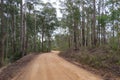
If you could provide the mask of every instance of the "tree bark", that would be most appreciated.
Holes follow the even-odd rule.
[[[15,38],[15,33],[16,35],[15,30],[15,15],[14,14],[10,14],[12,15],[12,53],[16,53],[16,49],[14,48],[16,48],[16,44],[14,43],[16,43]]]
[[[93,37],[93,42],[92,42],[94,47],[95,46],[96,46],[97,41],[96,38],[96,0],[93,0],[94,11],[93,14],[93,35],[92,33]]]
[[[43,21],[42,30],[42,53],[44,50],[44,39],[43,41],[44,37],[44,25],[45,27],[44,22],[44,17],[43,19],[42,23]]]
[[[23,19],[23,0],[21,0],[20,6],[21,16],[21,21],[20,25],[21,27],[21,31],[20,29],[21,33],[20,35],[21,37],[21,45],[20,43],[21,47],[20,53],[23,57],[25,53],[24,48],[24,32]]]
[[[24,38],[23,36],[24,40],[23,42],[24,42],[23,46],[24,44],[24,51],[23,56],[26,55],[27,51],[26,53],[26,48],[27,42],[26,44],[27,40],[27,30],[26,17],[26,11],[24,14],[24,29],[23,27],[24,31],[24,36],[23,34]]]
[[[78,27],[76,22],[74,20],[74,25],[73,29],[74,35],[74,50],[79,50],[78,45],[79,45],[78,42]]]
[[[100,34],[101,36],[100,30],[101,24],[100,26],[100,21],[98,21],[98,25],[97,32],[97,45],[100,46],[101,45],[101,41]],[[101,17],[101,13],[100,15],[101,11],[101,0],[99,0],[98,9],[98,13],[99,17]]]
[[[35,25],[34,32],[34,50],[36,53],[36,18],[37,18],[35,13],[34,11],[35,19],[35,23],[34,27]]]
[[[82,10],[83,8],[82,13],[82,46],[85,46],[85,21],[84,8],[84,0],[82,4]]]
[[[1,21],[0,34],[0,67],[3,66],[4,62],[4,52],[5,40],[6,36],[4,22],[4,18],[3,5],[3,0],[1,0],[0,13]]]
[[[51,50],[51,35],[49,33],[48,38],[48,52],[52,51]]]

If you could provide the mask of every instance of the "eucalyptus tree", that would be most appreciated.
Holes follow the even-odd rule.
[[[95,31],[96,27],[96,0],[93,0],[93,25],[92,29],[93,27],[92,36],[93,36],[92,39],[93,37],[92,42],[93,46],[96,46],[97,41],[96,36],[96,29]]]
[[[0,23],[1,23],[0,28],[0,67],[3,65],[4,61],[4,52],[5,40],[5,36],[6,36],[5,32],[4,19],[4,0],[1,0],[0,7],[1,10],[0,11],[1,22]]]
[[[80,45],[79,40],[79,26],[78,28],[80,21],[80,11],[78,3],[77,5],[78,1],[73,1],[67,0],[61,4],[65,5],[64,6],[64,10],[63,8],[62,11],[65,17],[66,21],[66,27],[67,27],[71,37],[72,39],[73,37],[72,41],[74,44],[74,49],[77,50],[79,49],[79,43]]]
[[[17,33],[16,29],[18,28],[17,24],[18,26],[17,19],[18,16],[19,12],[18,14],[19,8],[18,9],[17,5],[19,3],[14,0],[10,1],[8,1],[6,5],[7,5],[6,9],[7,7],[7,19],[8,19],[10,24],[6,26],[8,27],[6,28],[10,28],[11,32],[10,35],[11,35],[10,39],[11,37],[11,53],[15,53],[14,54],[16,53],[16,49],[17,39],[16,41],[17,37],[17,35],[16,37]],[[10,20],[9,21],[9,19],[10,19]],[[9,26],[10,25],[12,26]]]
[[[51,49],[51,40],[52,34],[55,29],[56,25],[57,27],[57,22],[58,22],[56,14],[56,10],[52,5],[51,3],[46,3],[44,6],[43,10],[42,11],[42,23],[43,21],[41,30],[42,34],[42,51],[44,51],[43,48],[43,42],[44,44],[43,38],[46,40],[47,44],[46,43],[47,51],[50,51]]]
[[[106,2],[106,6],[109,7],[109,13],[108,11],[110,18],[109,16],[109,21],[112,26],[111,28],[112,34],[111,39],[112,37],[112,43],[111,47],[113,47],[114,49],[115,45],[118,45],[119,48],[119,44],[117,44],[116,43],[116,38],[118,39],[117,42],[118,43],[119,43],[119,37],[120,36],[116,36],[119,35],[119,31],[117,30],[119,30],[119,26],[118,26],[120,22],[119,18],[120,16],[119,11],[120,5],[120,1],[118,0],[112,1],[114,0],[109,0]],[[117,35],[116,34],[117,32]],[[118,37],[118,38],[117,38],[117,37]]]

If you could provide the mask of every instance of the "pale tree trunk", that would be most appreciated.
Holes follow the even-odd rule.
[[[14,14],[10,14],[12,15],[12,53],[16,53],[16,48],[15,50],[16,45],[15,42],[16,44],[15,37],[15,33],[16,35],[15,30],[15,15]]]
[[[115,34],[115,26],[114,28],[115,24],[114,20],[112,21],[113,29],[113,34],[112,32],[113,36],[113,45],[115,41],[114,42]],[[112,5],[112,10],[114,10],[114,2]]]
[[[71,39],[69,34],[67,34],[68,40],[68,44],[69,46],[67,47],[71,48]]]
[[[105,26],[102,26],[101,33],[102,31],[102,44],[105,45],[106,43],[106,33]]]
[[[97,43],[99,47],[101,44],[100,33],[101,35],[100,30],[100,26],[101,28],[100,22],[98,22],[97,35]],[[101,16],[100,12],[101,14],[101,0],[99,0],[98,8],[98,12],[99,18]]]
[[[25,11],[24,18],[24,36],[23,34],[24,38],[24,45],[23,43],[24,47],[24,55],[26,55],[27,51],[26,53],[27,48],[26,50],[27,40],[27,30],[26,17],[26,13]]]
[[[28,36],[27,23],[27,12],[25,11],[25,45],[24,43],[25,49],[25,56],[27,54],[28,50]],[[27,4],[25,7],[25,9],[26,11]]]
[[[79,46],[78,39],[78,33],[79,35],[78,30],[78,25],[74,19],[74,25],[73,29],[74,35],[74,48],[75,50],[79,50],[78,44]]]
[[[73,34],[71,30],[69,28],[69,32],[70,34],[68,34],[68,40],[69,48],[72,48],[73,46],[73,37],[72,33]]]
[[[23,38],[22,47],[23,47],[22,54],[23,57],[25,54],[25,18],[24,20],[25,14],[23,14],[23,30],[22,28],[23,32],[22,34]]]
[[[43,46],[44,48],[44,41],[43,40],[44,36],[44,32],[42,30],[42,53],[44,51]]]
[[[102,26],[103,30],[103,43],[105,46],[106,42],[106,30],[105,25]],[[103,12],[102,10],[102,15],[106,14],[105,13],[105,4],[104,0],[103,1],[102,8]]]
[[[42,23],[43,21],[42,30],[42,53],[44,50],[44,39],[43,41],[44,37],[44,26],[45,28],[44,19],[46,18],[43,18]]]
[[[120,50],[120,28],[118,23],[117,22],[117,27],[118,27],[117,31],[118,37],[118,50]]]
[[[22,6],[21,13],[22,11],[21,16],[21,22],[22,26],[21,31],[22,29],[21,33],[22,31],[22,43],[21,41],[22,45],[22,56],[25,56],[27,52],[27,27],[26,18],[27,20],[26,13],[26,4],[24,4],[24,14],[23,11],[23,4],[20,6]]]
[[[37,18],[35,13],[34,11],[35,19],[35,23],[34,27],[35,25],[34,32],[34,50],[36,53],[36,34],[37,36],[36,31],[36,18]]]
[[[48,52],[52,51],[51,50],[51,36],[52,35],[48,34]]]
[[[30,46],[29,41],[29,37],[28,30],[27,26],[28,28],[27,21],[26,19],[26,41],[25,45],[26,53],[28,53],[28,46]],[[26,17],[26,18],[30,17],[30,14],[31,10],[29,8],[29,13],[28,17],[25,13]],[[32,49],[31,48],[31,50],[32,50]]]
[[[26,39],[27,31],[26,33],[27,28],[26,23],[26,13],[24,10],[25,13],[23,13],[23,6],[22,2],[23,4],[22,0],[21,1],[21,52],[22,56],[26,55]],[[25,6],[25,10],[26,10],[26,4]]]
[[[7,33],[6,40],[6,48],[5,52],[6,50],[5,55],[6,60],[8,56],[8,51],[9,47],[8,42],[9,44],[9,21],[10,23],[9,19],[10,18],[8,18],[6,24],[7,28],[6,29],[6,35]],[[8,16],[8,12],[9,12],[7,9],[7,16]]]
[[[82,46],[85,46],[85,21],[84,8],[84,2],[83,0],[82,7]]]
[[[94,46],[93,45],[93,28],[92,30],[93,26],[93,14],[90,14],[91,18],[90,19],[91,21],[90,26],[91,24],[90,31],[91,32],[90,39],[90,47]]]
[[[88,47],[90,43],[88,42],[90,42],[89,38],[91,38],[89,36],[90,32],[89,25],[90,21],[89,20],[90,16],[89,18],[89,13],[87,13],[87,21],[86,26],[87,30],[86,39],[86,46]]]
[[[95,46],[96,46],[97,41],[96,38],[96,0],[93,0],[94,11],[93,14],[93,35],[92,33],[93,37],[93,42],[92,42],[94,47]]]
[[[24,28],[23,24],[24,26],[23,21],[23,16],[24,18],[23,13],[23,0],[21,0],[20,6],[22,7],[20,8],[21,14],[21,24],[20,22],[21,30],[21,35],[20,33],[21,37],[21,51],[20,52],[23,57],[25,53],[24,48]]]

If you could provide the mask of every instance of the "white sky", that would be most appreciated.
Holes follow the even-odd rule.
[[[52,7],[56,8],[57,13],[57,17],[60,18],[62,17],[62,15],[59,8],[61,8],[60,5],[60,4],[59,0],[40,0],[43,1],[45,3],[49,2],[54,6]],[[57,28],[59,29],[55,30],[53,35],[58,34],[63,34],[67,31],[62,29],[63,28]],[[24,2],[25,1],[30,1],[28,0],[23,0],[23,4]],[[54,4],[55,3],[57,4]]]
[[[62,14],[60,12],[60,8],[59,10],[60,6],[59,7],[60,3],[59,0],[40,0],[43,1],[45,3],[49,2],[54,6],[52,7],[56,8],[57,13],[57,17],[62,17]],[[23,0],[23,4],[25,1],[30,1],[28,0]],[[57,4],[54,4],[55,3]]]
[[[46,3],[47,2],[53,3],[52,4],[56,9],[57,13],[57,17],[62,17],[62,13],[61,15],[60,11],[59,7],[60,8],[59,4],[60,6],[59,0],[41,0]],[[54,4],[55,3],[57,4]]]
[[[58,19],[60,17],[62,17],[62,15],[59,8],[61,8],[60,5],[60,4],[59,0],[41,0],[46,3],[47,2],[53,3],[52,4],[55,9],[56,7],[57,14]],[[54,39],[54,35],[59,34],[65,34],[66,32],[66,30],[61,28],[58,28],[58,29],[54,31],[53,35],[53,39]],[[54,4],[55,3],[57,4]]]

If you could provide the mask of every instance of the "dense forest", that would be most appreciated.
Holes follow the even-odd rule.
[[[44,3],[36,0],[23,2],[23,0],[1,0],[0,9],[0,17],[1,21],[0,30],[0,64],[4,64],[6,62],[16,60],[16,59],[25,55],[30,52],[39,52],[50,51],[51,49],[51,40],[52,34],[58,24],[58,20],[56,16],[56,10],[52,5],[51,3]],[[39,9],[36,8],[40,7],[39,8]]]
[[[91,0],[68,0],[61,2],[61,5],[64,6],[61,10],[63,16],[61,20],[61,24],[63,27],[68,32],[63,36],[62,34],[60,38],[62,37],[65,38],[67,37],[68,39],[68,44],[69,48],[71,47],[75,49],[79,49],[81,47],[95,47],[104,46],[108,46],[115,50],[119,50],[120,48],[120,14],[120,1],[118,0]],[[58,37],[60,36],[59,34]]]
[[[75,51],[79,51],[81,48],[88,49],[92,49],[102,47],[100,48],[109,49],[107,50],[113,54],[110,55],[117,55],[117,58],[120,58],[120,5],[120,1],[118,0],[59,0],[59,9],[61,13],[62,17],[58,17],[57,11],[55,6],[52,5],[57,3],[49,3],[51,2],[44,3],[43,1],[39,0],[25,0],[27,1],[19,0],[1,0],[0,3],[0,66],[2,66],[15,61],[24,56],[32,52],[48,52],[52,50],[58,50],[65,51],[71,49]],[[120,60],[117,60],[115,64],[120,65]],[[54,33],[59,31],[60,29],[60,33]]]

